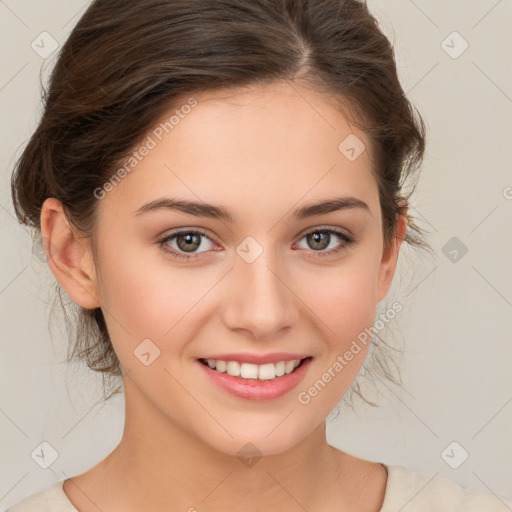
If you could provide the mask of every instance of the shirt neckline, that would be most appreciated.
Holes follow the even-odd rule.
[[[74,506],[64,491],[63,485],[67,478],[56,482],[52,486],[54,492],[50,495],[51,504],[54,506],[58,505],[67,507],[70,512],[79,512]],[[388,512],[388,504],[392,499],[391,494],[394,483],[393,471],[391,466],[382,462],[378,462],[386,471],[387,476],[385,490],[384,499],[379,512]]]

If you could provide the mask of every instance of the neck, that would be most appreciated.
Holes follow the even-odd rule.
[[[191,432],[187,432],[155,411],[144,399],[131,400],[133,390],[125,387],[126,413],[125,427],[121,441],[111,454],[102,462],[103,482],[102,510],[143,510],[162,511],[177,510],[226,511],[243,509],[248,512],[260,510],[279,510],[283,508],[314,510],[327,510],[335,495],[349,493],[348,475],[343,463],[349,456],[327,444],[324,421],[297,445],[285,452],[252,459],[223,453],[206,444]],[[339,510],[343,510],[342,502],[338,501]]]

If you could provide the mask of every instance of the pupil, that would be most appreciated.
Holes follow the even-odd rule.
[[[318,249],[322,249],[328,246],[328,242],[327,245],[325,243],[329,236],[324,233],[321,233],[317,232],[310,235],[312,237],[313,241],[313,248],[315,248],[314,245],[316,244],[320,244],[320,247],[315,247]]]
[[[185,249],[183,250],[192,249],[196,249],[200,245],[200,241],[198,242],[199,237],[196,234],[190,233],[183,235],[180,237],[178,237],[178,244],[180,245],[180,249]],[[183,248],[179,242],[182,239],[186,239],[185,240],[186,245]],[[193,245],[192,247],[190,244],[191,242]],[[194,238],[195,240],[196,238],[195,243],[194,242]]]

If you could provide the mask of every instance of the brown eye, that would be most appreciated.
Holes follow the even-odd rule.
[[[301,239],[306,239],[307,249],[311,249],[313,253],[316,252],[315,256],[327,256],[335,254],[339,252],[354,242],[355,240],[342,232],[334,229],[317,229],[305,234]],[[334,250],[326,251],[324,250],[330,247],[328,246],[335,247]],[[342,240],[342,243],[336,243],[336,239]]]
[[[193,251],[199,247],[201,243],[200,237],[202,236],[195,233],[179,233],[176,237],[177,244],[180,250],[187,252],[189,251]]]
[[[178,258],[191,259],[199,257],[202,252],[208,252],[211,248],[208,247],[208,243],[206,243],[207,247],[204,247],[203,239],[207,239],[211,245],[212,242],[208,235],[202,231],[192,230],[187,231],[183,230],[178,232],[173,233],[167,236],[159,242],[162,250]],[[201,246],[205,251],[196,252]]]
[[[307,241],[310,247],[316,250],[322,250],[327,248],[331,239],[331,235],[324,232],[315,232],[307,235]]]

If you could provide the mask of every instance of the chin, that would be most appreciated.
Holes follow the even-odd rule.
[[[282,454],[299,444],[307,435],[306,431],[302,432],[290,429],[290,423],[286,428],[283,422],[284,416],[273,422],[272,427],[268,428],[266,425],[259,429],[255,428],[254,423],[250,431],[241,424],[239,430],[232,428],[228,429],[233,438],[223,431],[223,435],[213,438],[211,434],[202,440],[214,449],[227,455],[234,456],[241,458],[249,457],[258,457]],[[291,421],[292,414],[285,422]],[[251,424],[251,419],[248,419],[247,423]]]

